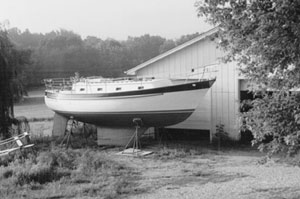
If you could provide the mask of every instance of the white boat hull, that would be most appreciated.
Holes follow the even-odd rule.
[[[206,88],[174,91],[170,92],[166,90],[156,90],[159,92],[136,92],[136,94],[103,96],[91,95],[66,95],[58,93],[46,93],[45,102],[48,107],[57,113],[68,117],[72,116],[77,119],[84,122],[91,123],[102,126],[133,126],[132,120],[135,118],[141,118],[144,126],[150,127],[151,126],[159,127],[173,125],[183,121],[191,115],[200,102],[199,101],[199,96],[204,95],[208,90],[210,86]]]

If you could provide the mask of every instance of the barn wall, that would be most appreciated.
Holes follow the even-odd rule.
[[[238,73],[236,70],[236,63],[226,64],[220,63],[220,57],[224,54],[216,47],[216,43],[207,38],[172,54],[141,69],[136,72],[138,76],[173,77],[184,77],[188,76],[197,78],[204,77],[217,77],[216,81],[210,90],[205,94],[207,95],[199,97],[199,104],[195,112],[185,121],[169,128],[195,129],[208,130],[215,134],[216,124],[224,124],[226,130],[232,138],[238,138],[237,127],[237,118],[239,103],[239,96]],[[203,75],[204,68],[209,71]],[[191,72],[193,68],[195,72]]]
[[[198,72],[204,67],[213,64],[217,63],[218,61],[216,57],[220,55],[220,51],[216,48],[216,44],[209,39],[205,39],[183,49],[172,54],[165,58],[155,62],[148,66],[141,69],[137,71],[137,75],[144,76],[151,76],[155,75],[157,77],[184,77],[188,75],[193,75],[196,77],[203,74],[195,74]],[[191,72],[193,68],[195,72]]]
[[[239,138],[238,123],[238,116],[240,103],[239,100],[239,87],[238,72],[236,68],[236,63],[223,64],[221,63],[217,68],[217,79],[214,85],[212,86],[211,91],[212,92],[211,111],[212,118],[211,119],[211,131],[213,135],[216,130],[216,125],[220,124],[224,124],[225,130],[232,138],[237,139]]]

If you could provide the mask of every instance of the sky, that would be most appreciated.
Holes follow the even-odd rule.
[[[26,29],[33,33],[45,33],[54,30],[64,29],[73,31],[84,38],[87,36],[95,36],[104,39],[111,38],[119,40],[126,40],[128,36],[140,36],[145,34],[158,35],[170,39],[176,39],[183,35],[198,32],[200,33],[208,30],[213,27],[206,23],[204,19],[197,17],[197,12],[194,5],[196,0],[0,0],[0,23],[5,24],[6,28],[16,27],[23,31]]]

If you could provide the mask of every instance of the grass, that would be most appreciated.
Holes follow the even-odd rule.
[[[86,139],[80,139],[72,140],[72,144],[78,146],[77,149],[67,149],[58,147],[58,142],[54,142],[51,137],[53,112],[48,109],[45,105],[41,96],[25,98],[24,101],[15,105],[15,116],[23,116],[27,117],[30,123],[32,141],[36,144],[35,153],[30,152],[21,154],[18,152],[12,156],[5,157],[0,160],[0,198],[28,198],[32,199],[37,198],[53,199],[68,198],[123,198],[131,194],[137,194],[145,191],[145,190],[137,188],[140,177],[140,173],[137,172],[132,168],[112,160],[108,156],[105,151],[101,151],[94,145],[87,145]]]
[[[35,155],[31,153],[26,154],[21,158],[16,154],[14,158],[7,161],[1,160],[0,165],[0,198],[122,198],[128,195],[140,193],[145,190],[135,188],[139,180],[139,173],[130,168],[112,160],[107,156],[105,152],[101,152],[90,148],[83,149],[69,150],[55,147],[49,150],[41,150]]]
[[[164,160],[170,159],[174,159],[183,158],[195,155],[199,155],[202,153],[199,149],[188,146],[182,145],[178,145],[174,147],[167,147],[165,146],[160,149],[156,154],[156,156],[160,159],[166,159]]]
[[[14,104],[14,108],[15,116],[25,116],[31,122],[48,120],[52,120],[53,116],[54,116],[54,112],[52,111],[45,105],[43,96],[40,96],[36,97],[28,97],[24,98],[24,101],[17,103]]]

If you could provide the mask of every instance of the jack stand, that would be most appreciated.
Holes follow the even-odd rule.
[[[138,152],[142,151],[139,149],[141,149],[141,145],[139,141],[139,137],[138,132],[139,128],[141,127],[143,123],[141,118],[135,118],[134,117],[133,122],[135,125],[135,131],[133,135],[130,139],[126,146],[125,145],[125,150],[121,153],[129,153],[133,155],[138,155]],[[132,144],[132,151],[128,151],[128,149],[127,149],[130,144],[131,142]]]
[[[66,147],[67,148],[68,148],[70,144],[72,146],[71,142],[70,139],[71,141],[71,136],[73,136],[73,126],[74,128],[77,124],[77,121],[71,116],[68,121],[67,124],[64,135],[64,137],[60,145],[61,146],[65,145],[64,144],[65,141]]]

